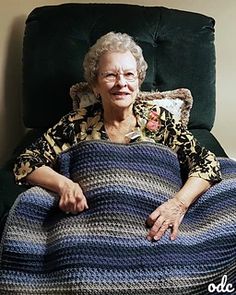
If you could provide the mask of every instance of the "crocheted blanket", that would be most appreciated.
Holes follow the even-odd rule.
[[[223,180],[211,188],[193,204],[182,222],[178,238],[174,241],[170,241],[168,233],[160,241],[151,242],[146,239],[148,229],[144,226],[147,216],[159,205],[172,196],[182,185],[178,160],[175,154],[169,149],[160,145],[146,142],[124,145],[101,141],[86,141],[71,148],[68,152],[62,153],[59,159],[61,173],[80,183],[87,198],[89,209],[77,215],[66,214],[58,209],[58,195],[38,187],[34,187],[19,195],[9,215],[1,243],[0,294],[54,294],[58,295],[75,294],[89,295],[106,294],[160,295],[175,294],[218,294],[219,286],[231,291],[236,290],[236,235],[235,231],[236,211],[236,162],[226,158],[220,158]]]

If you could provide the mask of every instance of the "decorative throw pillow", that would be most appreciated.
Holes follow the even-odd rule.
[[[160,92],[159,91],[153,92],[148,92],[140,91],[137,99],[144,100],[150,100],[154,101],[157,105],[165,108],[181,120],[184,126],[187,126],[189,120],[190,112],[192,106],[193,100],[190,90],[185,88],[181,88],[173,90]],[[79,108],[88,106],[97,102],[97,100],[93,92],[89,86],[87,82],[81,82],[74,85],[70,88],[70,95],[73,101],[73,109],[75,110]]]

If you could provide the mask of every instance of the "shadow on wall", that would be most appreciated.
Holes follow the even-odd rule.
[[[22,119],[22,54],[23,36],[26,16],[19,16],[13,20],[9,33],[7,44],[7,48],[5,62],[5,68],[3,74],[3,88],[3,111],[1,120],[0,137],[1,147],[0,164],[3,164],[10,156],[16,146],[19,142],[23,136],[25,130]]]

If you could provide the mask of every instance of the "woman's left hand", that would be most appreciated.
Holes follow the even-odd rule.
[[[171,240],[175,240],[177,236],[179,227],[185,214],[187,210],[187,206],[181,202],[181,201],[176,198],[172,198],[161,205],[154,211],[149,216],[146,222],[147,226],[151,227],[151,228],[147,236],[147,239],[151,241],[152,240],[159,240],[164,235],[168,228],[171,228],[171,232],[170,236]]]

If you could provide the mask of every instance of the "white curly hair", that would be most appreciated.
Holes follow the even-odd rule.
[[[138,76],[140,85],[144,81],[146,74],[147,67],[148,67],[146,62],[143,57],[142,50],[140,46],[136,44],[132,37],[125,33],[121,33],[109,32],[98,39],[95,44],[91,46],[89,50],[85,56],[83,64],[84,72],[84,77],[88,84],[92,86],[96,84],[98,72],[98,66],[99,60],[102,55],[107,52],[123,52],[130,51],[136,60]]]

